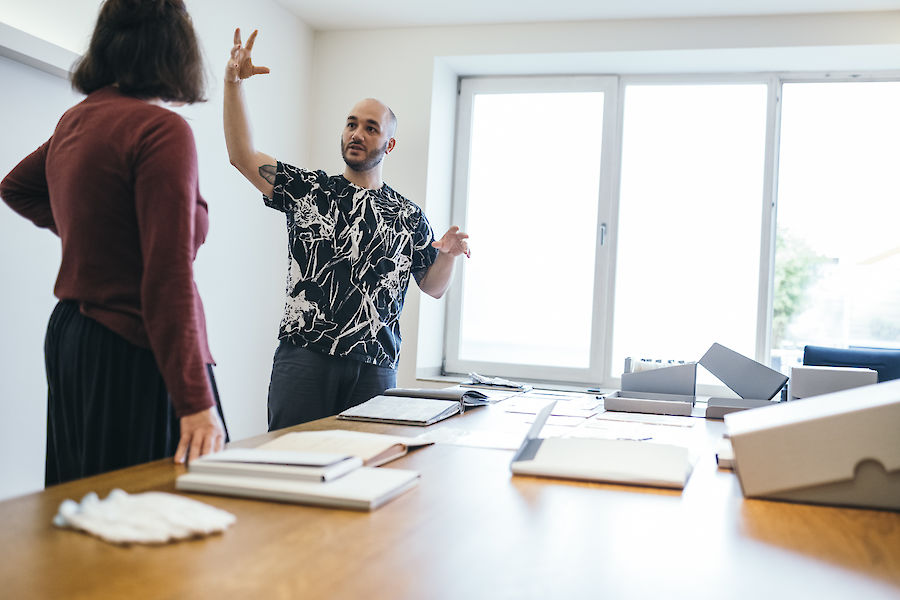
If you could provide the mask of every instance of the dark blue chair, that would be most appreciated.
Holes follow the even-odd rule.
[[[847,348],[837,348],[808,345],[804,347],[803,364],[815,366],[864,367],[877,371],[879,383],[886,381],[900,378],[900,350],[855,347]]]

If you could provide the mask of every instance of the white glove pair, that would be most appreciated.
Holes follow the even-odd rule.
[[[159,544],[174,540],[207,535],[223,531],[235,521],[234,515],[194,500],[172,494],[160,492],[147,492],[131,495],[119,489],[113,489],[105,500],[100,500],[95,492],[91,492],[84,497],[80,504],[70,499],[63,501],[53,521],[54,525],[81,530],[113,543],[121,544],[136,543]]]

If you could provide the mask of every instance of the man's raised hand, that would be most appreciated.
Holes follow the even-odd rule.
[[[240,29],[238,27],[234,34],[234,43],[226,69],[225,80],[230,83],[236,83],[251,76],[261,74],[269,74],[270,68],[259,66],[253,66],[251,59],[251,53],[258,31],[254,30],[249,37],[245,46],[242,45]]]

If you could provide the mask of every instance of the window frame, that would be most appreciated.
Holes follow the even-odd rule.
[[[633,74],[558,76],[480,76],[459,78],[451,213],[453,221],[465,228],[467,207],[468,163],[474,95],[478,93],[518,93],[556,91],[604,91],[604,106],[600,185],[598,196],[597,248],[594,277],[590,367],[581,369],[460,360],[458,356],[464,278],[462,272],[448,294],[444,334],[443,375],[457,375],[475,371],[480,373],[533,381],[617,388],[621,378],[609,361],[612,352],[620,185],[626,89],[630,86],[665,85],[765,84],[767,88],[765,148],[760,239],[755,360],[769,364],[774,292],[774,278],[782,85],[786,83],[900,81],[900,71],[873,71],[869,72],[796,72]],[[698,395],[722,394],[726,387],[698,385]]]
[[[602,232],[608,230],[609,208],[613,183],[611,175],[618,170],[611,152],[607,152],[616,133],[614,127],[618,110],[617,103],[617,76],[552,77],[473,77],[460,80],[457,113],[457,130],[452,211],[452,223],[463,224],[467,222],[468,161],[471,136],[472,110],[475,95],[482,93],[565,92],[602,92],[604,96],[602,134],[601,172],[598,194],[597,233],[596,237],[593,294],[596,299],[598,295],[598,286],[607,279],[609,245]],[[555,381],[591,381],[601,367],[606,323],[603,315],[607,312],[604,302],[593,303],[591,334],[591,361],[586,369],[461,360],[459,355],[461,312],[466,261],[462,262],[456,285],[452,286],[448,294],[444,352],[444,372],[467,373],[471,371],[486,372],[502,372],[511,377]]]

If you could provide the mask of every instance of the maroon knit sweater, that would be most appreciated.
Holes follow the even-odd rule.
[[[152,350],[179,418],[214,406],[205,366],[213,362],[208,345],[203,307],[194,281],[192,264],[208,230],[207,204],[199,194],[196,150],[192,131],[184,119],[172,111],[119,93],[114,87],[97,90],[62,116],[51,138],[12,170],[0,184],[0,195],[11,208],[40,227],[48,228],[61,238],[62,260],[54,292],[58,298],[78,301],[82,313],[102,324],[133,344]]]

